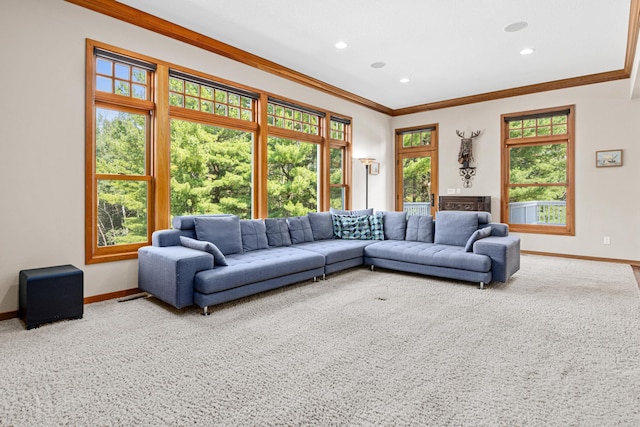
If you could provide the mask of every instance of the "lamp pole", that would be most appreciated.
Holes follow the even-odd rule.
[[[368,209],[368,178],[371,164],[376,160],[373,158],[359,158],[360,162],[365,166],[366,179],[365,180],[365,208]]]

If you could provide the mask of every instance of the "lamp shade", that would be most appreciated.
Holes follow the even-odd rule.
[[[376,160],[373,158],[359,158],[360,162],[364,165],[370,165]]]

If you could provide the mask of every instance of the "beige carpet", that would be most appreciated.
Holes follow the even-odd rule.
[[[223,306],[204,318],[195,308],[177,312],[149,297],[126,302],[109,301],[86,306],[84,319],[54,323],[27,332],[17,318],[0,323],[0,426],[93,425],[306,425],[635,426],[640,425],[640,295],[630,266],[524,255],[521,269],[508,284],[493,284],[484,292],[467,283],[361,268],[330,276],[326,282],[307,283]]]

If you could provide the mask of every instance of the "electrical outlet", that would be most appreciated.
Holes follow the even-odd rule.
[[[448,195],[452,195],[455,194],[455,189],[449,188],[448,190],[447,188],[447,193]]]
[[[456,188],[456,194],[461,194],[461,189],[460,188]]]
[[[603,244],[608,245],[610,245],[611,241],[609,236],[604,236],[603,240]]]

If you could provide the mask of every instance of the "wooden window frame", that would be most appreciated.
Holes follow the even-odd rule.
[[[334,116],[330,116],[327,120],[327,131],[329,146],[328,173],[330,177],[326,180],[329,184],[328,193],[326,199],[326,204],[322,206],[325,211],[330,209],[331,196],[330,194],[331,188],[342,188],[344,192],[344,204],[343,209],[347,210],[351,210],[351,175],[352,171],[351,153],[351,146],[352,128],[351,119],[346,119]],[[330,164],[330,149],[343,149],[342,184],[335,184],[331,183],[330,176],[331,171]],[[344,129],[337,133],[332,127],[332,122],[343,123]],[[335,134],[343,137],[340,139],[335,139],[331,137]]]
[[[395,207],[396,211],[404,211],[403,201],[402,160],[407,158],[431,156],[431,215],[434,216],[437,211],[438,195],[438,154],[439,124],[432,124],[396,129],[394,133],[395,135],[395,154],[396,162],[395,185]],[[419,131],[427,130],[432,129],[431,141],[429,145],[425,145],[410,147],[404,147],[403,140],[403,135],[407,133],[413,133]]]
[[[192,121],[207,125],[254,132],[252,218],[266,218],[268,214],[267,175],[267,148],[269,135],[318,144],[320,146],[318,203],[319,211],[330,210],[330,147],[339,147],[345,149],[343,184],[345,191],[345,209],[351,209],[351,154],[352,120],[346,116],[318,108],[193,70],[93,40],[86,39],[85,123],[85,263],[89,264],[137,258],[137,251],[140,247],[151,244],[152,231],[171,227],[171,207],[170,172],[171,165],[170,142],[170,127],[172,119]],[[130,178],[114,175],[115,179],[133,179],[147,181],[147,242],[97,248],[97,183],[101,176],[96,174],[95,163],[96,148],[95,141],[96,108],[100,105],[149,113],[146,169],[145,176]],[[181,107],[169,106],[169,81],[170,69],[213,81],[225,87],[236,88],[253,96],[252,121],[244,120]],[[155,72],[151,73],[148,100],[144,100],[96,91],[96,71],[95,48],[156,66]],[[318,135],[267,126],[267,103],[280,100],[324,116],[318,126]],[[349,122],[343,140],[331,140],[330,119],[333,115]]]
[[[515,232],[575,236],[575,230],[575,105],[555,107],[501,115],[501,221],[509,225],[510,231]],[[538,145],[548,145],[550,144],[566,144],[566,154],[567,158],[566,175],[566,222],[565,226],[553,225],[527,224],[509,224],[509,198],[510,176],[510,149],[514,147],[522,147]],[[516,117],[538,117],[546,115],[551,116],[555,113],[561,113],[567,111],[567,134],[556,135],[510,138],[508,119]],[[532,186],[537,184],[527,184]]]

